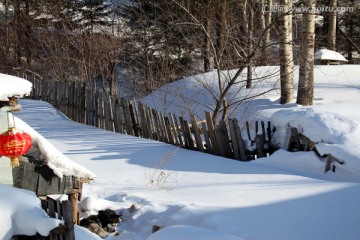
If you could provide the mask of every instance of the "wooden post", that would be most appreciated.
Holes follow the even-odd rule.
[[[73,217],[73,209],[71,201],[64,201],[62,202],[63,210],[63,215],[65,223],[66,229],[66,235],[65,233],[66,240],[75,240],[75,235]]]
[[[265,139],[263,134],[257,134],[257,135],[255,139],[256,143],[256,147],[257,157],[259,158],[266,157],[266,154],[264,150]]]
[[[78,193],[72,193],[74,194],[69,194],[68,196],[69,200],[71,203],[72,210],[72,214],[73,218],[72,217],[73,223],[74,223],[78,225],[79,225],[80,222],[78,216]]]

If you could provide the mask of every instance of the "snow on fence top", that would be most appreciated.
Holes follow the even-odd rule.
[[[8,97],[10,97],[15,96],[20,98],[29,95],[32,89],[32,83],[22,78],[0,73],[0,101],[9,101]]]

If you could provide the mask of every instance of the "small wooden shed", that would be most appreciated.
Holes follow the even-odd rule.
[[[314,60],[315,58],[315,64],[320,65],[339,65],[342,63],[348,62],[348,61],[344,56],[339,53],[338,52],[323,48],[320,49],[315,52]]]
[[[72,209],[72,223],[79,224],[80,218],[79,220],[78,201],[81,201],[83,183],[89,181],[89,179],[85,179],[72,176],[64,176],[61,178],[55,175],[53,170],[46,165],[43,161],[38,160],[31,156],[22,156],[20,159],[20,166],[13,168],[12,172],[13,176],[13,185],[14,187],[32,191],[42,200],[44,209],[45,211],[48,207],[47,201],[52,199],[51,195],[67,195]]]

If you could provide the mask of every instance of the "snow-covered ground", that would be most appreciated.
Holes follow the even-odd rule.
[[[359,66],[343,66],[320,66],[316,72],[315,107],[299,107],[294,104],[283,106],[278,104],[275,92],[253,100],[257,103],[267,103],[250,108],[255,115],[269,118],[278,129],[276,139],[281,142],[288,123],[295,126],[306,135],[319,142],[318,147],[322,153],[331,153],[341,160],[345,161],[345,165],[336,165],[336,172],[324,173],[325,163],[312,152],[302,152],[292,153],[280,150],[270,157],[250,162],[241,162],[198,152],[190,151],[166,144],[139,138],[113,133],[72,122],[47,103],[28,100],[20,100],[24,110],[14,113],[48,140],[70,159],[87,168],[96,175],[95,180],[83,187],[84,199],[80,206],[83,216],[95,213],[100,209],[111,208],[123,214],[124,221],[118,225],[119,236],[112,236],[107,239],[150,240],[223,240],[241,239],[250,240],[333,240],[343,239],[352,240],[360,239],[360,230],[358,226],[360,219],[360,156],[359,152],[360,134],[360,75]],[[185,83],[192,86],[186,89],[189,96],[198,96],[198,102],[207,100],[197,92],[196,84],[188,78]],[[77,239],[98,239],[93,235],[89,235],[83,228],[77,228]],[[158,225],[166,227],[152,235],[152,225]],[[133,203],[138,207],[134,212],[127,210]],[[0,202],[1,214],[4,207]],[[0,189],[7,187],[0,184]]]

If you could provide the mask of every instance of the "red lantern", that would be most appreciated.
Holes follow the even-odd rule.
[[[32,145],[32,140],[30,136],[26,133],[20,131],[16,131],[15,128],[8,128],[10,129],[6,132],[0,135],[0,155],[6,156],[10,158],[11,160],[11,167],[15,167],[19,166],[19,162],[18,158],[27,152],[28,152]]]

